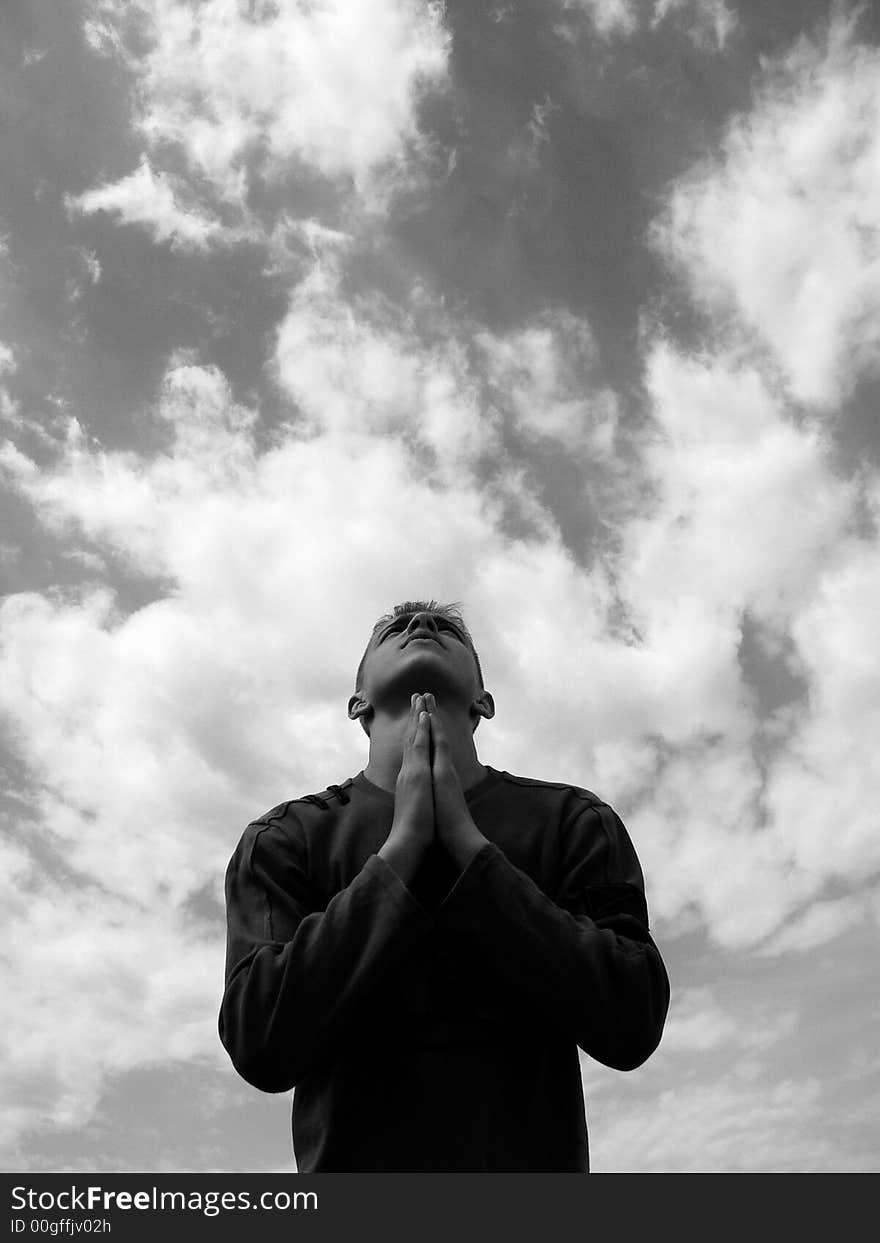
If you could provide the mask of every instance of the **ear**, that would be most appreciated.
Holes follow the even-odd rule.
[[[484,690],[472,704],[471,713],[474,718],[474,730],[479,723],[479,718],[492,719],[495,714],[495,706],[493,696],[489,692]]]
[[[368,719],[372,714],[372,708],[368,701],[360,695],[356,693],[349,698],[347,711],[349,719],[354,720],[360,720],[361,725],[365,732],[369,735]]]

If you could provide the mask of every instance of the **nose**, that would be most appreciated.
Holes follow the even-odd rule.
[[[410,634],[422,630],[426,630],[438,635],[439,631],[435,619],[432,613],[428,611],[422,611],[413,615],[410,622],[407,626],[407,633]]]

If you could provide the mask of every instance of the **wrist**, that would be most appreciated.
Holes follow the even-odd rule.
[[[463,871],[479,851],[489,842],[469,817],[468,820],[459,822],[453,829],[439,835],[446,850],[458,868]]]
[[[411,836],[396,836],[392,833],[376,853],[396,872],[403,884],[409,886],[420,864],[425,847],[418,838]]]

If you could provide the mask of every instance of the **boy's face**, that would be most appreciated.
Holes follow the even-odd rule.
[[[445,698],[469,706],[483,693],[475,656],[465,633],[456,619],[425,610],[411,614],[405,614],[379,626],[370,639],[363,665],[361,693],[374,709],[401,699],[407,700],[413,692],[433,692],[441,704]]]

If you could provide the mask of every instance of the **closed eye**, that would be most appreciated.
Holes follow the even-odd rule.
[[[434,617],[437,629],[451,634],[461,642],[465,642],[463,633],[456,624],[442,617]],[[410,624],[412,617],[402,616],[387,626],[378,639],[379,643],[383,642],[389,635],[400,632]]]
[[[381,643],[391,634],[399,632],[408,624],[409,619],[401,618],[391,624],[382,632],[378,641]]]

